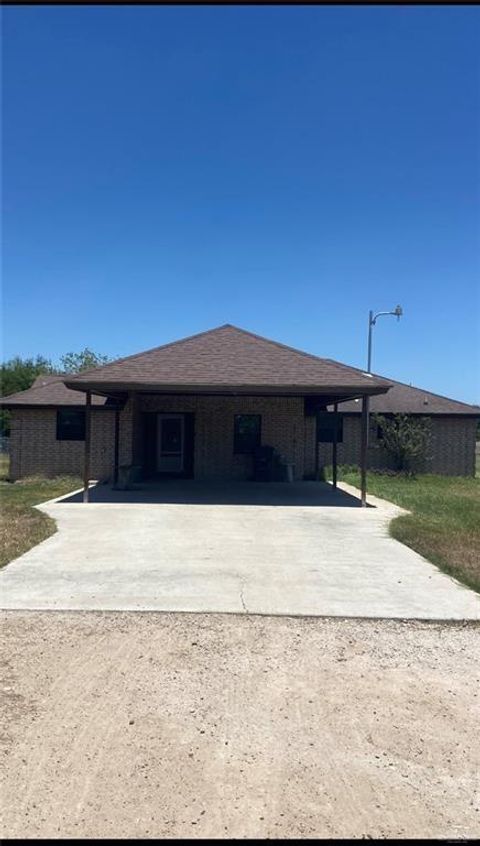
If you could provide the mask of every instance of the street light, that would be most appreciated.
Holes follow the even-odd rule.
[[[392,315],[397,317],[398,321],[403,314],[402,306],[397,305],[393,311],[389,311],[379,312],[374,315],[372,310],[370,310],[369,315],[368,349],[368,355],[367,372],[371,374],[372,337],[372,329],[376,322],[379,316]]]
[[[368,349],[367,373],[371,373],[372,341],[372,329],[379,316],[389,315],[396,316],[398,321],[403,314],[403,308],[398,304],[393,311],[387,311],[379,312],[374,315],[372,310],[370,310],[369,315]],[[365,397],[366,407],[366,447],[368,450],[369,436],[369,413],[370,415],[369,407],[370,405],[368,396]]]
[[[369,432],[369,395],[364,393],[362,403],[361,443],[360,467],[361,483],[361,506],[366,508],[368,454]],[[403,314],[403,310],[399,304],[393,311],[378,312],[376,315],[370,309],[369,316],[368,347],[368,354],[367,371],[371,376],[372,331],[372,329],[379,317],[385,315],[392,315],[397,317],[398,321]]]

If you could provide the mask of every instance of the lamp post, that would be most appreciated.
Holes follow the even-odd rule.
[[[362,425],[361,448],[361,500],[362,506],[366,506],[366,493],[367,483],[366,479],[368,459],[369,427],[369,395],[364,395],[362,403]],[[372,330],[380,316],[389,315],[396,316],[398,321],[403,314],[402,306],[398,305],[393,311],[389,311],[379,312],[375,314],[370,309],[369,316],[367,368],[367,372],[371,374],[372,344]]]
[[[370,310],[369,315],[368,349],[367,373],[371,373],[372,342],[372,329],[376,322],[379,316],[392,315],[397,317],[398,321],[403,314],[402,306],[398,305],[393,311],[389,311],[379,312],[374,315],[372,310]]]
[[[372,330],[376,323],[377,319],[381,316],[391,315],[396,316],[398,322],[403,313],[403,308],[398,304],[393,311],[384,311],[374,314],[372,310],[369,311],[368,351],[367,372],[371,374],[372,344]],[[367,445],[368,447],[369,431],[369,401],[367,397],[367,411],[366,415],[367,433],[366,435],[367,439]]]

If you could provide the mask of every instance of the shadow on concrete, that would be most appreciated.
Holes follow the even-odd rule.
[[[170,504],[221,505],[347,507],[354,508],[361,507],[360,499],[323,482],[268,483],[254,482],[208,482],[193,480],[173,480],[169,480],[138,484],[129,490],[114,490],[107,484],[98,484],[90,489],[90,502],[95,503]],[[66,503],[81,503],[83,499],[82,492],[61,500]]]

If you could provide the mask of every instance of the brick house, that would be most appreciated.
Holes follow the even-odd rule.
[[[218,328],[75,375],[46,375],[37,378],[32,388],[4,399],[1,406],[11,409],[10,477],[16,479],[31,475],[85,474],[86,478],[117,481],[121,466],[135,466],[141,477],[193,477],[199,479],[251,479],[255,449],[263,444],[274,448],[284,466],[289,465],[295,479],[315,478],[319,465],[332,463],[333,420],[336,424],[338,461],[360,465],[367,454],[365,398],[369,397],[371,410],[389,414],[399,411],[430,416],[433,429],[433,452],[427,469],[433,472],[460,475],[474,474],[476,424],[479,409],[293,349],[227,324]],[[388,466],[388,458],[375,431],[371,429],[367,460],[373,466]]]

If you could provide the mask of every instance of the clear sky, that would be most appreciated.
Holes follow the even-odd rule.
[[[42,354],[53,359],[86,346],[113,356],[127,355],[228,322],[322,356],[365,367],[368,311],[404,306],[404,319],[382,318],[375,331],[373,370],[469,402],[480,402],[480,128],[480,9],[473,7],[254,7],[43,7],[4,7],[3,274],[4,356]]]

